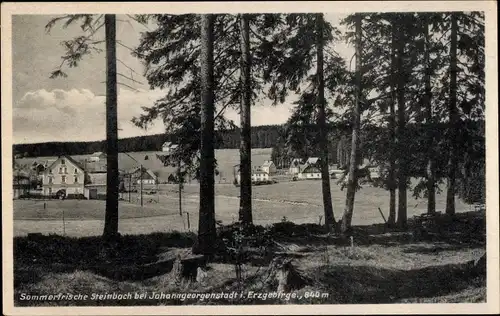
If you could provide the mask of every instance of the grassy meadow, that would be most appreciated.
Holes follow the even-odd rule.
[[[458,218],[430,237],[415,235],[412,217],[426,212],[426,199],[408,196],[409,230],[404,232],[385,228],[379,207],[387,218],[389,193],[383,189],[366,186],[357,192],[353,220],[353,244],[325,235],[322,230],[323,216],[321,180],[283,181],[275,184],[252,187],[254,224],[273,232],[261,238],[272,244],[264,247],[274,256],[290,256],[293,264],[308,281],[305,286],[292,292],[296,298],[256,298],[249,295],[250,291],[261,293],[275,291],[275,283],[269,283],[269,255],[259,257],[257,261],[245,261],[242,265],[242,278],[236,277],[234,263],[221,257],[209,263],[204,280],[175,282],[172,270],[172,261],[177,254],[189,251],[196,239],[199,206],[199,185],[195,182],[185,185],[182,194],[182,215],[179,214],[179,193],[177,184],[160,184],[157,194],[144,194],[142,207],[138,193],[122,194],[119,206],[119,230],[122,235],[112,259],[103,258],[101,236],[104,224],[105,200],[14,200],[14,297],[16,306],[103,306],[239,304],[349,304],[372,303],[477,303],[486,301],[486,274],[474,268],[474,262],[485,253],[485,211],[467,212],[472,208],[456,198]],[[239,188],[227,183],[219,183],[216,178],[215,196],[216,220],[225,225],[233,224],[238,218]],[[43,295],[57,292],[80,294],[131,293],[133,298],[124,300],[102,299],[47,301],[22,299],[23,295]],[[242,290],[245,296],[239,299],[158,299],[150,296],[154,293],[229,293]],[[232,177],[232,168],[239,161],[238,150],[218,150],[217,155],[222,176]],[[341,191],[335,180],[330,180],[335,219],[341,218],[345,200],[345,190]],[[144,165],[154,171],[166,170],[152,153],[131,153],[137,160],[149,156]],[[253,151],[252,162],[258,164],[269,158],[270,150]],[[437,195],[437,210],[444,213],[445,197],[444,193]],[[120,168],[131,167],[124,162],[126,158],[121,153]],[[146,298],[134,298],[135,294],[145,294]],[[42,233],[42,236],[28,236],[29,233]]]

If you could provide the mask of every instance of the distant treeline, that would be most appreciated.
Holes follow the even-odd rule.
[[[26,157],[51,156],[63,154],[74,155],[89,154],[100,151],[105,151],[105,140],[101,141],[77,142],[54,142],[12,145],[14,153]],[[286,127],[281,125],[252,126],[252,148],[282,148],[279,152],[291,150],[282,150],[286,147]],[[159,151],[166,140],[175,143],[174,137],[163,134],[147,136],[142,136],[120,139],[118,144],[120,152]],[[385,153],[387,149],[383,139],[387,132],[381,127],[368,126],[363,130],[361,152],[362,156],[367,158],[374,155],[378,152]],[[407,154],[413,156],[414,162],[419,161],[419,164],[414,163],[413,165],[425,165],[418,160],[425,159],[425,142],[420,138],[428,132],[429,127],[420,126],[415,124],[409,124],[407,128],[407,144],[406,148]],[[350,126],[331,126],[334,129],[330,144],[330,163],[338,163],[339,154],[338,148],[342,135],[345,138],[343,142],[346,148],[342,151],[349,151],[350,139]],[[462,131],[467,131],[467,135],[463,135],[462,141],[468,140],[470,144],[461,144],[465,147],[473,144],[484,150],[484,125],[473,122],[468,122]],[[221,141],[216,144],[217,149],[238,149],[240,144],[239,129],[225,131],[220,133]],[[439,124],[430,129],[438,140],[446,134],[446,124]],[[318,156],[317,148],[306,148],[302,156]],[[317,132],[315,127],[311,127],[310,133]],[[282,157],[284,161],[289,161],[292,157]],[[479,156],[485,155],[479,149]],[[446,155],[441,156],[446,160]],[[279,162],[279,157],[274,157]],[[477,150],[473,151],[478,154]]]
[[[101,151],[104,152],[106,148],[104,139],[103,141],[75,142],[55,142],[24,144],[13,144],[13,152],[24,157],[53,156],[62,154],[75,155],[90,154]],[[167,141],[176,142],[173,136],[162,134],[156,134],[158,135],[142,136],[120,139],[118,145],[120,152],[159,151],[160,151],[164,142]],[[275,146],[282,125],[269,125],[265,126],[258,126],[252,127],[252,148],[269,148]],[[239,148],[240,144],[239,129],[227,130],[219,134],[223,141],[217,143],[216,148],[220,149],[225,148],[234,149]]]

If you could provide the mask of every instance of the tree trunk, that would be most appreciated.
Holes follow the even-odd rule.
[[[247,14],[240,14],[240,44],[241,48],[240,69],[240,77],[242,88],[240,107],[240,175],[241,179],[240,190],[240,199],[239,220],[245,225],[252,224],[252,200],[251,161],[251,84],[250,80],[251,62],[249,36],[249,18]]]
[[[200,57],[201,71],[201,145],[200,176],[200,193],[199,216],[198,242],[196,247],[194,247],[193,252],[209,255],[213,254],[215,250],[216,235],[214,193],[214,187],[215,183],[214,176],[215,159],[214,148],[214,90],[213,59],[213,51],[214,37],[213,33],[214,21],[214,16],[210,14],[205,14],[201,16],[201,53]]]
[[[323,26],[324,22],[322,12],[316,15],[317,22],[316,20],[317,58],[317,77],[318,93],[317,98],[319,135],[320,155],[320,161],[322,185],[322,193],[325,218],[325,226],[329,232],[335,224],[332,202],[330,183],[328,156],[328,128],[326,120],[325,107],[324,85],[323,54],[324,45],[323,41],[324,33]]]
[[[450,215],[455,215],[455,197],[456,175],[456,171],[458,166],[457,135],[458,114],[456,106],[457,82],[457,19],[455,13],[451,13],[451,38],[450,61],[450,92],[448,108],[449,114],[450,147],[450,152],[448,166],[448,177],[446,203],[446,213]]]
[[[396,89],[397,81],[395,72],[396,62],[396,30],[397,26],[393,21],[391,28],[392,28],[391,35],[391,98],[390,103],[389,130],[389,134],[391,145],[390,147],[389,158],[388,186],[390,194],[389,214],[387,224],[390,226],[394,226],[396,222],[396,188],[397,184],[396,177],[395,147],[396,143],[396,134],[395,130],[396,126],[396,122],[395,105],[397,97]]]
[[[397,77],[398,78],[397,83],[398,119],[396,132],[397,134],[397,153],[399,165],[398,172],[398,212],[397,225],[401,228],[405,228],[407,224],[407,172],[408,170],[407,159],[404,148],[406,146],[404,137],[406,125],[405,96],[405,79],[403,59],[404,55],[404,47],[405,45],[403,31],[398,29],[398,35],[396,39],[397,49],[396,65]]]
[[[356,77],[355,98],[355,102],[353,114],[353,124],[351,144],[351,154],[349,164],[349,170],[347,186],[346,203],[342,220],[341,233],[344,235],[350,230],[351,226],[352,218],[354,207],[355,194],[357,186],[357,176],[356,172],[357,168],[358,141],[360,125],[360,117],[361,113],[360,109],[361,95],[361,62],[362,64],[361,30],[362,18],[360,14],[356,14],[355,28],[356,36]]]
[[[119,196],[118,165],[118,141],[117,118],[117,83],[116,60],[116,15],[106,14],[105,19],[106,53],[106,139],[107,171],[106,204],[104,230],[103,235],[104,239],[112,239],[118,235],[118,200]]]
[[[429,134],[428,136],[427,145],[428,160],[426,174],[427,172],[427,193],[428,197],[427,210],[427,214],[434,214],[436,211],[436,200],[435,183],[436,175],[434,159],[434,150],[433,145],[434,139],[432,131],[434,127],[433,122],[432,100],[431,79],[430,56],[430,42],[428,26],[429,24],[428,17],[424,17],[424,30],[425,46],[424,55],[425,77],[425,96],[424,102],[426,109],[426,119],[428,127],[427,130]]]

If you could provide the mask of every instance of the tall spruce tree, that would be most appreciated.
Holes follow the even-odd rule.
[[[347,234],[351,228],[352,216],[353,216],[355,195],[357,184],[358,151],[360,129],[360,125],[362,89],[362,20],[363,18],[361,14],[355,14],[354,18],[355,30],[355,53],[356,58],[355,75],[356,79],[355,86],[355,102],[353,110],[352,119],[351,153],[350,158],[345,207],[342,218],[341,229],[342,234]]]
[[[85,56],[103,52],[99,45],[105,42],[106,60],[106,138],[107,170],[106,205],[104,229],[103,234],[103,238],[107,240],[115,238],[118,234],[118,200],[119,196],[118,145],[117,114],[117,84],[124,84],[117,81],[116,34],[116,16],[111,14],[101,15],[80,14],[76,15],[66,15],[54,18],[47,23],[46,28],[48,33],[57,23],[62,22],[64,28],[76,23],[80,23],[80,27],[84,35],[78,36],[71,40],[66,40],[62,42],[65,49],[65,54],[62,58],[61,64],[51,74],[50,78],[67,77],[67,74],[63,70],[63,66],[73,67],[77,67],[79,63]],[[105,40],[98,39],[98,32],[103,26],[105,29]],[[104,16],[104,23],[102,20]]]
[[[200,121],[201,139],[200,144],[201,150],[200,169],[200,191],[199,212],[198,242],[192,252],[213,255],[215,250],[216,244],[215,210],[214,197],[214,176],[215,164],[214,141],[214,117],[215,113],[214,98],[214,35],[214,16],[210,14],[201,16],[201,41],[200,64],[201,94],[201,112]]]
[[[241,51],[240,64],[241,99],[240,104],[240,177],[241,181],[240,186],[240,198],[239,221],[245,225],[252,224],[252,180],[251,176],[252,171],[251,154],[251,106],[252,102],[251,69],[250,32],[249,16],[246,14],[240,14],[240,47]]]

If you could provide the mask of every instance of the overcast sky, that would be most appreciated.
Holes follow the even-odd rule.
[[[48,35],[44,27],[53,16],[41,15],[24,15],[12,17],[13,85],[13,143],[27,143],[57,141],[85,141],[105,139],[105,53],[85,57],[78,68],[66,69],[68,78],[49,79],[50,73],[59,66],[64,50],[60,43],[81,34],[81,29],[76,25],[63,30],[60,24],[55,26]],[[139,91],[119,86],[118,104],[119,138],[162,133],[164,129],[163,123],[159,122],[145,131],[133,125],[130,120],[142,112],[141,106],[149,106],[165,94],[161,91],[150,90],[147,84],[142,85],[126,82]],[[270,107],[267,101],[252,108],[252,125],[280,124],[285,122],[290,115],[291,101],[276,107]],[[117,16],[117,39],[130,48],[138,44],[140,33],[146,28],[134,22],[127,22],[126,16]],[[143,68],[138,60],[132,57],[129,50],[117,44],[117,57],[139,73],[143,73]],[[352,49],[343,42],[336,44],[337,53],[349,60],[353,53]],[[326,14],[325,18],[343,31],[345,29],[339,26],[339,15]],[[130,71],[118,62],[118,72],[130,75]],[[226,117],[237,120],[238,116],[235,110],[229,110]],[[144,78],[135,74],[135,78],[146,83]]]

